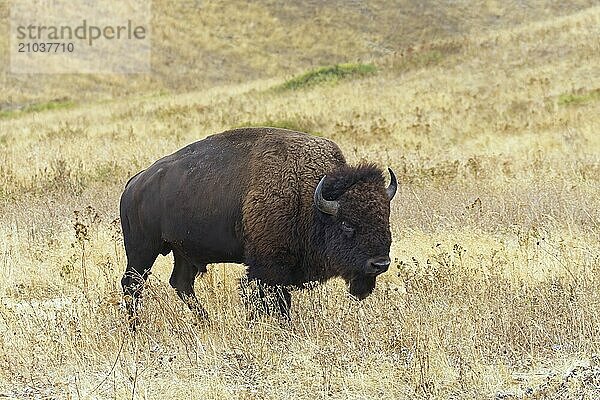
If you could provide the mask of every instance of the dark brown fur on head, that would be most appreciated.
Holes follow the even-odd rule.
[[[313,239],[313,243],[320,247],[331,275],[343,277],[349,285],[350,293],[360,299],[369,295],[375,287],[375,276],[368,270],[368,261],[374,258],[388,257],[391,243],[391,235],[389,225],[390,201],[386,193],[386,188],[382,170],[371,164],[362,164],[355,167],[343,165],[328,174],[323,185],[323,197],[328,200],[336,200],[340,203],[338,211],[334,216],[316,210]]]

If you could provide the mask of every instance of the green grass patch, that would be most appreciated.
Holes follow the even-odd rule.
[[[327,83],[335,83],[341,80],[346,79],[359,78],[375,74],[377,70],[374,64],[347,63],[343,64],[338,64],[331,66],[322,67],[312,70],[288,80],[280,85],[273,88],[278,91],[291,90],[296,90],[314,86]]]
[[[600,100],[600,88],[587,91],[583,90],[578,90],[577,92],[567,93],[559,95],[558,100],[558,105],[579,105],[587,103],[594,101]]]
[[[48,101],[50,102],[35,103],[23,106],[19,108],[0,110],[0,118],[10,118],[19,116],[24,114],[54,110],[61,109],[65,109],[73,107],[76,104],[72,100],[64,98],[66,99],[59,99]]]
[[[273,120],[269,119],[259,123],[253,122],[248,122],[241,124],[237,125],[236,128],[251,127],[270,127],[277,128],[286,129],[294,131],[303,132],[309,133],[315,136],[323,136],[321,132],[317,132],[313,130],[315,128],[314,124],[307,121],[289,120],[291,119]]]

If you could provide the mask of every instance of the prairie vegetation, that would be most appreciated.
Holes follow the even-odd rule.
[[[0,397],[29,398],[398,398],[597,399],[600,395],[600,107],[600,9],[581,2],[563,6],[540,2],[456,4],[454,8],[433,6],[418,19],[419,10],[408,3],[393,9],[383,3],[327,2],[320,6],[291,2],[278,8],[270,1],[226,5],[203,1],[197,13],[183,11],[200,3],[155,1],[161,25],[154,49],[156,72],[148,77],[90,76],[38,77],[5,76],[0,121]],[[240,125],[274,125],[311,132],[336,140],[352,163],[367,159],[395,169],[401,187],[392,205],[393,265],[380,279],[373,295],[361,303],[349,298],[340,280],[294,294],[295,305],[290,326],[268,318],[248,322],[236,288],[243,266],[213,265],[195,288],[210,315],[210,323],[198,323],[168,285],[172,257],[159,257],[146,287],[139,331],[128,331],[118,283],[126,265],[118,216],[118,199],[126,179],[158,158],[202,137]],[[189,69],[169,76],[168,53]],[[191,30],[194,46],[185,47],[180,35]],[[399,32],[393,29],[396,19],[408,22]],[[353,73],[334,72],[343,62]],[[231,31],[221,22],[225,14],[231,21]]]
[[[337,64],[333,66],[321,67],[295,77],[286,81],[282,84],[275,87],[276,90],[297,90],[325,83],[334,84],[343,79],[356,78],[363,77],[375,73],[377,68],[372,64],[354,64],[346,63],[344,64]]]

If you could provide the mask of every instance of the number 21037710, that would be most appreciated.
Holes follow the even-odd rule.
[[[70,53],[74,52],[75,48],[74,43],[70,42],[69,43],[53,42],[40,42],[42,43],[34,42],[19,42],[18,45],[18,53],[60,53],[58,52],[66,53]]]

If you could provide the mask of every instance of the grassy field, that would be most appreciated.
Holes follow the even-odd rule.
[[[600,399],[600,16],[600,8],[580,1],[563,7],[544,1],[456,3],[455,7],[428,5],[423,13],[414,3],[400,2],[388,11],[382,2],[289,2],[283,8],[268,0],[244,4],[182,1],[175,6],[156,0],[155,14],[162,26],[154,48],[154,75],[125,78],[117,76],[19,76],[3,74],[0,119],[0,388],[0,398],[307,398]],[[336,140],[352,163],[365,159],[395,169],[401,187],[392,204],[393,266],[379,280],[374,294],[361,303],[349,298],[342,282],[336,280],[310,291],[296,292],[291,325],[268,319],[248,322],[236,288],[242,265],[213,265],[195,288],[210,315],[210,324],[198,324],[168,285],[172,256],[158,258],[146,288],[140,328],[134,335],[127,328],[119,281],[126,265],[118,216],[118,199],[128,178],[160,157],[212,133],[246,125],[271,125],[306,131]],[[168,53],[186,65],[180,74],[169,75]],[[232,32],[219,25],[225,14],[231,20]],[[192,31],[192,43],[177,40]],[[200,54],[204,64],[189,67]],[[394,29],[397,19],[407,23]],[[185,10],[202,7],[197,14]]]

